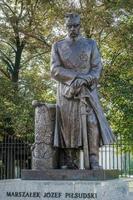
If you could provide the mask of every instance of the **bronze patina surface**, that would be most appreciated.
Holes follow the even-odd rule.
[[[99,101],[97,87],[98,83],[101,73],[102,69],[102,65],[100,55],[97,46],[96,41],[84,37],[80,35],[80,15],[73,13],[69,13],[71,14],[66,15],[66,28],[68,33],[67,37],[62,40],[55,42],[52,47],[51,60],[51,75],[58,83],[57,95],[56,118],[53,146],[60,148],[61,161],[61,165],[66,167],[71,168],[78,166],[75,162],[75,166],[72,162],[75,158],[75,151],[79,152],[79,149],[83,149],[84,155],[84,161],[85,169],[99,169],[99,146],[112,143],[116,140],[109,126]]]

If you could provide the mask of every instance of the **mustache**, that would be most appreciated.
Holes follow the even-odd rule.
[[[71,30],[70,35],[77,35],[79,34],[74,31],[72,31]]]

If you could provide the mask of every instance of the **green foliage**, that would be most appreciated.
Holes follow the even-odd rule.
[[[16,134],[18,136],[32,138],[34,131],[34,110],[31,104],[32,100],[36,99],[41,101],[54,102],[55,100],[55,96],[53,92],[54,88],[54,83],[50,80],[49,65],[49,54],[51,45],[50,42],[51,36],[52,22],[54,23],[53,15],[51,15],[51,5],[48,3],[45,4],[45,8],[43,8],[39,1],[24,1],[20,0],[16,1],[12,0],[10,1],[6,0],[0,2],[1,15],[0,16],[1,20],[0,25],[1,25],[0,29],[1,31],[0,38],[1,42],[0,47],[0,83],[1,81],[0,88],[1,95],[0,106],[0,133]],[[51,23],[48,21],[51,20]]]
[[[110,33],[110,36],[105,39],[102,44],[102,50],[104,59],[105,67],[103,77],[101,81],[102,86],[101,91],[103,95],[104,99],[104,104],[108,110],[108,116],[110,120],[113,129],[116,134],[120,135],[122,139],[126,142],[133,142],[133,126],[132,122],[133,104],[133,83],[132,79],[133,75],[132,69],[133,61],[133,49],[131,43],[133,43],[132,28],[132,21],[133,15],[127,14],[127,16],[122,16],[124,15],[119,16],[119,20],[117,21],[117,25],[114,26],[114,31]]]
[[[17,91],[14,90],[14,84],[10,81],[4,78],[0,78],[0,108],[1,106],[0,113],[0,131],[1,135],[6,133],[11,135],[11,134],[28,139],[30,142],[33,138],[34,128],[34,109],[32,106],[32,101],[36,99],[37,100],[44,102],[54,103],[55,101],[54,89],[53,82],[48,80],[50,79],[49,75],[43,74],[37,69],[39,68],[33,68],[33,69],[23,73],[23,80],[20,80],[19,87]]]

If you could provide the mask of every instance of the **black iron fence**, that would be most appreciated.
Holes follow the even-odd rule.
[[[30,169],[31,167],[31,146],[27,141],[23,141],[23,140],[14,136],[4,136],[2,140],[0,142],[0,179],[7,179],[20,178],[21,176],[21,169]],[[120,172],[121,176],[125,177],[129,177],[133,175],[133,154],[130,149],[133,145],[133,144],[128,144],[128,149],[125,151],[123,151],[125,145],[118,141],[116,144],[112,145],[105,146],[100,149],[99,157],[100,159],[100,163],[103,167],[105,169],[118,169]]]
[[[14,136],[4,136],[1,141],[0,144],[0,179],[7,179],[20,178],[21,174],[21,169],[30,169],[31,167],[31,150],[30,145],[28,142],[24,141],[21,139]]]

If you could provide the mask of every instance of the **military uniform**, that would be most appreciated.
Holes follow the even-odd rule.
[[[105,117],[99,102],[97,88],[97,84],[101,73],[102,67],[100,56],[97,47],[95,40],[85,38],[79,35],[74,41],[68,36],[63,40],[57,42],[52,46],[51,65],[51,74],[54,79],[58,81],[57,98],[56,121],[54,136],[54,146],[57,147],[71,149],[77,149],[82,148],[84,143],[83,138],[81,118],[80,99],[75,97],[67,98],[67,92],[70,92],[71,86],[76,79],[77,78],[81,78],[87,81],[89,85],[86,85],[85,93],[87,105],[86,108],[87,127],[86,127],[88,134],[88,142],[90,158],[95,157],[98,161],[99,147],[100,145],[113,143],[115,139]],[[91,84],[89,83],[91,79]]]

